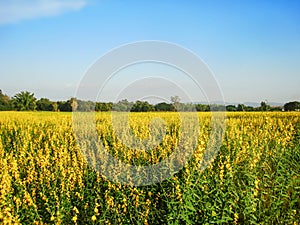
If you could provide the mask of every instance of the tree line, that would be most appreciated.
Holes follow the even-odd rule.
[[[141,101],[131,102],[125,99],[116,103],[108,102],[96,102],[79,100],[73,97],[66,101],[52,101],[47,98],[36,99],[33,93],[26,91],[19,92],[11,98],[0,90],[0,111],[8,111],[12,110],[19,111],[53,111],[70,112],[74,110],[79,111],[124,111],[139,112],[162,111],[199,111],[203,112],[208,111],[277,111],[300,111],[300,102],[296,101],[286,103],[282,106],[272,107],[264,101],[261,102],[260,106],[256,107],[251,106],[247,106],[243,104],[225,106],[216,104],[202,104],[184,103],[180,102],[180,98],[177,96],[172,96],[170,100],[171,103],[162,102],[154,105],[146,101]]]

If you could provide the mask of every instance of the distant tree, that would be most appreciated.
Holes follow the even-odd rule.
[[[175,105],[172,105],[175,107],[175,111],[179,111],[177,112],[181,111],[185,111],[186,104],[184,103],[178,102],[179,103],[175,103]]]
[[[254,111],[255,111],[255,108],[252,106],[245,106],[245,111],[251,111],[249,112]]]
[[[58,107],[59,111],[64,112],[71,112],[72,110],[71,102],[69,100],[67,101],[58,101],[57,104],[58,102]]]
[[[91,102],[93,101],[88,101],[78,100],[76,99],[77,106],[75,105],[74,107],[74,102],[72,108],[75,107],[76,107],[77,112],[78,111],[83,112],[98,111],[96,109],[97,103]]]
[[[180,104],[180,100],[181,100],[179,96],[171,96],[170,99],[174,107],[174,111],[177,110],[175,111],[180,111],[181,109]]]
[[[262,101],[260,106],[260,110],[263,111],[270,111],[270,105],[268,105],[266,101]]]
[[[244,104],[238,104],[237,109],[237,111],[245,111],[246,107]]]
[[[113,104],[112,110],[117,111],[130,111],[134,103],[130,102],[126,99],[122,100],[115,104]]]
[[[300,102],[296,101],[292,101],[294,102],[289,102],[285,104],[284,105],[284,110],[287,111],[299,111],[300,109]]]
[[[42,99],[39,99],[36,103],[37,108],[35,108],[39,111],[54,111],[53,102],[52,103],[49,99],[45,98],[40,98]]]
[[[271,111],[282,111],[283,109],[283,107],[281,106],[273,106],[275,107],[271,107],[270,110]]]
[[[78,105],[77,99],[73,97],[69,100],[70,106],[71,104],[72,111],[77,111]]]
[[[53,110],[54,111],[56,112],[59,111],[58,104],[57,102],[53,102],[52,104]]]
[[[1,89],[0,92],[0,111],[7,111],[12,109],[12,103],[8,95],[3,94]]]
[[[111,102],[107,103],[103,102],[97,102],[95,108],[96,111],[111,111],[113,106],[113,103]]]
[[[227,105],[226,107],[226,111],[237,111],[237,107],[234,105]]]
[[[226,111],[226,107],[224,105],[216,104],[211,104],[210,107],[210,111]]]
[[[148,101],[143,102],[145,101],[136,101],[133,105],[131,109],[131,112],[144,112],[155,111],[155,110],[154,106],[147,102]]]
[[[68,100],[66,101],[59,101],[57,102],[58,106],[58,110],[64,112],[70,112],[78,110],[81,111],[90,111],[88,110],[82,110],[82,108],[86,107],[82,104],[80,104],[84,101],[78,100],[77,99],[73,97]],[[79,107],[81,107],[81,110],[79,110]]]
[[[187,112],[196,111],[195,105],[191,103],[187,103],[183,104],[182,102],[182,106],[183,110]]]
[[[154,106],[156,111],[173,111],[175,110],[173,104],[165,103],[166,102],[162,102],[160,103],[159,103]]]
[[[205,104],[196,104],[195,107],[197,111],[204,112],[210,111],[210,106]]]
[[[114,102],[109,102],[104,104],[106,104],[106,110],[108,111],[112,111],[113,103]]]
[[[23,92],[18,93],[14,96],[12,100],[13,102],[14,109],[18,110],[19,111],[26,111],[35,110],[36,108],[36,99],[34,96],[34,94],[27,91],[25,92],[21,91]]]

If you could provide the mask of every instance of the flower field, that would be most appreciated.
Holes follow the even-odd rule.
[[[85,157],[89,148],[89,143],[85,143],[86,149],[80,149],[73,131],[72,113],[42,112],[0,112],[0,224],[300,224],[300,112],[254,112],[226,113],[226,128],[222,145],[213,162],[203,172],[199,169],[210,136],[210,113],[199,113],[199,135],[193,155],[181,170],[162,182],[144,186],[132,186],[112,181],[89,165]],[[154,138],[151,132],[158,133],[164,131],[163,139],[155,146],[144,144],[148,149],[131,149],[119,140],[112,127],[111,117],[109,113],[97,113],[95,117],[97,132],[104,147],[111,155],[125,163],[139,165],[150,165],[158,163],[168,157],[179,144],[180,128],[180,119],[177,113],[153,113],[131,113],[129,124],[133,135],[142,140]],[[156,116],[164,120],[164,129],[149,128],[149,122]]]

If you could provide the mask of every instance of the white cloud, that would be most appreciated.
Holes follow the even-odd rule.
[[[80,9],[86,5],[86,0],[26,0],[28,1],[22,0],[0,0],[0,25],[3,24],[15,23],[24,20],[33,19],[43,17],[54,16],[70,11],[75,11]]]

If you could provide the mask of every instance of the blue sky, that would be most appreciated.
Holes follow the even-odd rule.
[[[265,100],[272,102],[285,102],[293,100],[300,100],[300,1],[288,1],[282,0],[262,1],[258,0],[240,1],[236,0],[220,1],[215,0],[205,1],[160,1],[156,0],[148,1],[110,1],[106,0],[100,1],[76,0],[72,1],[58,0],[30,0],[26,1],[14,0],[0,1],[0,89],[11,96],[22,90],[28,90],[35,93],[36,97],[47,97],[53,100],[63,100],[75,95],[77,85],[91,64],[98,58],[113,48],[131,42],[146,40],[160,40],[175,43],[192,51],[205,61],[214,73],[223,93],[226,102],[258,102]],[[166,95],[173,95],[166,90]]]

